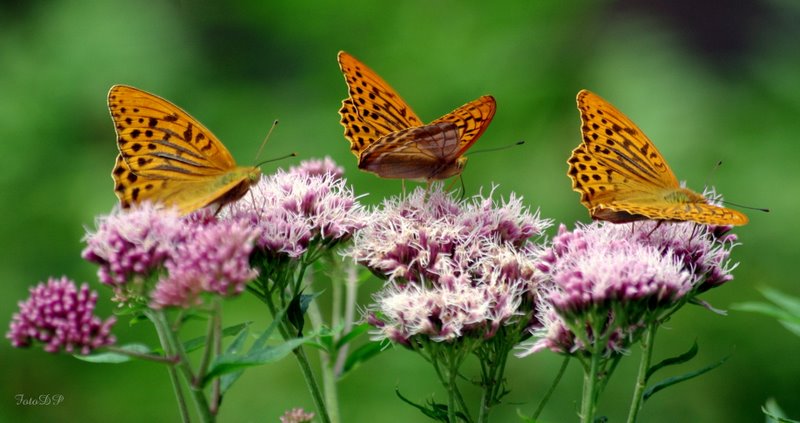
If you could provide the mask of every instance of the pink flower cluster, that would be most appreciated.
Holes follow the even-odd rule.
[[[92,350],[115,342],[115,338],[110,332],[116,320],[113,316],[104,321],[94,313],[98,293],[89,290],[88,285],[84,284],[79,288],[69,279],[63,277],[59,279],[52,278],[29,289],[30,295],[28,300],[18,302],[19,312],[13,315],[9,331],[6,335],[14,347],[27,347],[37,342],[43,343],[46,351],[53,353],[63,350],[69,353],[89,354]]]
[[[390,199],[374,211],[366,226],[356,234],[350,256],[376,273],[389,279],[383,289],[376,294],[368,319],[378,330],[375,337],[405,343],[414,336],[425,336],[435,341],[451,341],[463,336],[491,338],[500,326],[516,320],[529,318],[537,280],[534,257],[538,247],[529,239],[540,234],[550,223],[522,207],[521,198],[514,196],[498,205],[490,196],[479,195],[466,201],[457,201],[437,184],[432,190],[417,189],[405,198]]]
[[[537,305],[540,325],[533,333],[539,338],[522,355],[545,349],[570,353],[586,347],[585,343],[605,339],[607,351],[620,351],[630,344],[645,325],[658,319],[699,293],[732,279],[731,272],[734,267],[728,260],[731,248],[737,244],[735,236],[726,234],[728,228],[710,227],[687,222],[677,223],[642,222],[630,225],[619,225],[602,222],[595,222],[569,231],[562,225],[536,266],[545,274],[544,292]],[[603,322],[602,327],[592,326],[592,322]]]
[[[251,189],[252,196],[246,196],[226,211],[225,216],[239,220],[244,220],[257,229],[256,246],[269,254],[282,255],[295,259],[307,251],[312,242],[318,241],[330,245],[350,239],[355,231],[363,226],[364,213],[352,190],[341,177],[341,169],[330,160],[302,162],[300,166],[291,168],[288,172],[281,171],[265,177]]]

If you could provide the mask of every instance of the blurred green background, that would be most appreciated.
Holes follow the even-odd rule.
[[[347,169],[347,177],[368,204],[400,192],[400,182],[383,180],[357,170],[336,113],[347,90],[335,58],[339,49],[351,52],[388,80],[424,120],[431,120],[480,95],[493,94],[499,103],[495,119],[476,147],[495,147],[525,139],[524,147],[473,157],[463,176],[469,192],[499,184],[499,194],[519,193],[545,216],[568,225],[589,219],[567,177],[565,161],[580,139],[574,96],[581,87],[593,90],[625,112],[652,138],[678,176],[698,191],[709,182],[730,200],[773,209],[771,214],[750,212],[751,224],[736,230],[743,244],[734,251],[736,281],[704,295],[715,307],[761,298],[755,288],[766,285],[797,295],[798,239],[800,99],[800,3],[792,0],[697,1],[556,1],[508,2],[448,1],[268,2],[258,1],[198,2],[61,0],[0,3],[0,203],[3,207],[0,264],[0,311],[4,328],[28,287],[52,275],[65,275],[97,286],[94,267],[80,261],[84,227],[92,227],[94,216],[107,213],[115,202],[110,174],[116,151],[113,126],[106,107],[106,90],[115,83],[129,84],[163,96],[189,111],[222,139],[241,164],[249,164],[274,118],[281,122],[266,147],[266,158],[296,151],[300,157],[278,164],[285,167],[305,158],[330,156]],[[772,396],[795,418],[800,418],[800,341],[769,318],[735,311],[724,317],[688,306],[658,334],[655,360],[682,352],[698,339],[701,354],[687,368],[698,368],[733,353],[724,367],[655,396],[644,407],[642,421],[762,422],[760,406]],[[178,416],[166,371],[156,364],[90,365],[66,356],[14,349],[0,342],[3,382],[0,388],[0,421],[176,421]],[[340,383],[344,422],[426,421],[420,414],[394,397],[396,387],[413,400],[446,399],[426,363],[405,349],[389,349]],[[297,406],[313,409],[295,362],[288,360],[250,370],[230,392],[221,411],[220,421],[275,421],[284,410]],[[530,415],[555,374],[561,358],[543,353],[510,363],[507,403],[494,410],[493,421],[517,421],[517,409]],[[623,420],[630,398],[639,348],[620,367],[599,405],[611,421]],[[581,371],[573,364],[542,417],[548,422],[576,421]],[[268,324],[262,308],[246,295],[228,304],[227,323],[253,319],[258,330]],[[117,324],[119,342],[156,341],[146,325]],[[64,394],[66,402],[54,407],[16,405],[14,395]],[[103,296],[100,307],[106,315],[113,305]],[[364,303],[377,284],[372,283],[362,292]]]

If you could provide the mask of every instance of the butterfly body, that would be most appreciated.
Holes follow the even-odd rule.
[[[466,165],[467,159],[464,155],[483,133],[493,118],[496,108],[495,99],[490,96],[482,96],[425,125],[394,89],[372,70],[352,56],[345,52],[339,52],[338,60],[349,89],[349,97],[344,100],[340,110],[341,122],[345,129],[345,137],[350,141],[352,153],[358,158],[359,168],[385,178],[398,178],[422,181],[442,180],[460,174]]]
[[[213,205],[220,207],[242,197],[252,185],[259,181],[261,173],[259,167],[238,167],[226,148],[210,131],[180,108],[162,98],[132,87],[116,85],[109,91],[108,104],[116,128],[119,153],[112,174],[115,185],[115,192],[123,208],[145,201],[150,201],[176,207],[184,214]]]
[[[583,141],[573,152],[568,161],[568,175],[572,180],[573,190],[581,194],[581,201],[587,208],[593,218],[618,223],[649,219],[669,221],[693,221],[698,223],[718,225],[742,225],[748,222],[747,216],[735,210],[711,204],[703,195],[681,186],[674,174],[654,145],[633,122],[613,106],[595,94],[583,89],[576,98],[581,116]]]

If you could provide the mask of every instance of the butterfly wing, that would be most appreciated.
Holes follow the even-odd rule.
[[[341,50],[338,56],[339,65],[348,86],[349,97],[345,99],[339,112],[341,116],[341,122],[345,129],[345,137],[351,142],[351,150],[357,157],[367,148],[385,135],[408,128],[421,126],[422,122],[413,111],[394,89],[372,70],[353,56]]]
[[[260,169],[252,167],[238,167],[227,149],[210,131],[180,108],[162,98],[132,87],[118,85],[111,88],[108,97],[108,105],[115,125],[119,152],[112,175],[115,183],[115,192],[124,208],[142,201],[151,201],[178,207],[184,214],[215,203],[224,204],[239,198],[259,177]]]
[[[111,88],[108,97],[108,104],[117,132],[117,142],[120,153],[133,172],[140,176],[168,179],[194,179],[222,174],[235,168],[237,164],[222,143],[206,128],[182,109],[164,99],[133,87],[118,85]]]
[[[373,173],[384,178],[397,178],[426,181],[436,179],[444,179],[460,172],[460,168],[456,160],[461,144],[459,136],[459,127],[453,122],[441,122],[428,125],[397,131],[383,137],[378,143],[374,143],[361,154],[359,162],[359,168]]]
[[[568,174],[572,180],[573,189],[581,194],[581,201],[589,210],[593,218],[619,223],[645,219],[688,221],[709,224],[744,224],[749,219],[740,212],[711,204],[702,195],[681,187],[676,177],[653,144],[630,119],[602,98],[586,90],[582,90],[577,97],[578,108],[581,114],[583,142],[574,150],[568,162],[569,168]]]
[[[496,103],[494,97],[490,96],[482,96],[433,121],[432,125],[443,122],[455,124],[458,130],[459,146],[456,156],[460,157],[472,146],[488,127],[492,120],[496,110]]]
[[[243,196],[260,173],[257,168],[239,168],[251,172],[250,174],[243,173],[238,177],[231,177],[214,180],[215,188],[209,189],[209,181],[201,180],[181,180],[157,179],[139,176],[132,172],[121,155],[118,154],[112,174],[115,184],[115,193],[119,199],[122,208],[127,208],[134,204],[148,201],[177,207],[180,213],[185,214],[215,204],[223,205],[236,200]]]

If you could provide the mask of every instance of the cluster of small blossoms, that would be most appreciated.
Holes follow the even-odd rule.
[[[248,227],[246,223],[241,221],[224,219],[217,220],[207,212],[201,211],[184,219],[184,238],[176,246],[164,264],[168,274],[158,281],[151,296],[151,306],[158,308],[172,306],[189,307],[202,304],[200,294],[211,293],[226,297],[240,294],[245,288],[246,284],[258,275],[258,271],[250,267],[249,260],[257,234],[255,229]]]
[[[376,293],[367,320],[378,329],[374,334],[376,340],[387,339],[406,345],[413,336],[424,336],[434,341],[452,341],[465,336],[484,339],[491,338],[501,326],[531,318],[533,300],[537,282],[535,256],[538,247],[529,239],[540,234],[550,223],[523,207],[521,199],[513,195],[506,201],[498,204],[489,196],[480,195],[465,201],[457,201],[438,184],[427,190],[419,188],[404,198],[391,198],[373,212],[368,224],[355,235],[353,247],[348,254],[375,273],[388,279],[383,289]]]
[[[199,303],[201,293],[208,292],[226,296],[239,294],[248,281],[253,279],[257,273],[248,265],[256,234],[243,221],[216,219],[210,212],[204,210],[182,217],[173,209],[165,209],[145,203],[126,210],[117,209],[109,215],[98,219],[96,232],[89,232],[85,238],[87,245],[82,254],[86,260],[100,265],[98,272],[101,281],[115,288],[115,301],[122,303],[150,300],[150,305],[157,308],[168,306],[188,307]],[[158,280],[154,287],[144,282]]]
[[[351,188],[342,177],[342,169],[327,157],[326,160],[306,161],[286,172],[280,170],[275,174],[263,177],[261,181],[251,188],[251,193],[225,211],[224,217],[247,222],[257,229],[256,247],[267,254],[297,258],[304,254],[315,241],[329,246],[350,239],[355,231],[362,227],[364,214]]]
[[[149,203],[145,203],[129,210],[117,210],[106,216],[99,217],[96,222],[97,231],[85,235],[86,247],[81,254],[85,260],[99,265],[98,276],[101,282],[116,288],[120,288],[138,277],[146,277],[163,265],[173,248],[182,236],[181,232],[182,226],[181,219],[176,210],[160,208]]]
[[[562,225],[547,249],[541,254],[538,267],[546,277],[544,292],[537,305],[540,325],[534,332],[538,339],[522,355],[545,349],[563,353],[572,353],[587,347],[586,343],[603,340],[606,353],[621,351],[634,342],[645,326],[685,303],[696,294],[732,279],[731,272],[735,266],[728,261],[731,248],[736,245],[736,237],[725,233],[729,228],[709,227],[688,222],[680,223],[645,222],[628,225],[595,222],[569,231]]]
[[[286,411],[280,418],[280,423],[307,423],[311,422],[315,415],[313,412],[307,412],[301,408],[296,408]]]
[[[28,299],[18,303],[19,311],[13,315],[9,331],[6,336],[16,348],[28,347],[37,342],[43,343],[46,351],[54,353],[64,350],[69,353],[78,352],[85,355],[97,348],[115,343],[115,338],[110,332],[116,320],[113,316],[104,321],[94,313],[98,293],[89,290],[88,285],[83,283],[79,289],[74,282],[62,276],[59,280],[54,278],[29,289],[30,295]]]

